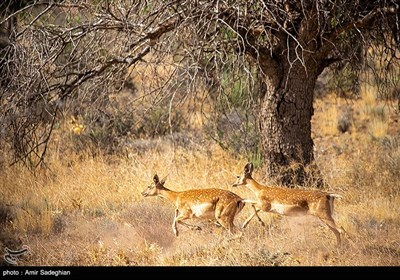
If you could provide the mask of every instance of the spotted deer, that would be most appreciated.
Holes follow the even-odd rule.
[[[143,197],[152,196],[159,196],[167,199],[171,201],[175,204],[175,214],[172,226],[173,231],[176,236],[178,236],[178,232],[177,225],[178,223],[187,227],[200,230],[200,226],[189,225],[182,220],[197,218],[202,219],[208,219],[215,220],[217,224],[222,226],[232,234],[236,233],[236,228],[234,224],[234,220],[237,214],[242,210],[245,205],[244,201],[242,198],[230,191],[216,188],[200,189],[192,189],[180,192],[171,190],[165,187],[165,179],[160,181],[157,173],[153,178],[153,183],[142,192]],[[255,214],[262,225],[263,223],[256,212]]]
[[[245,200],[246,203],[252,203],[255,207],[255,212],[248,217],[243,224],[242,228],[245,228],[247,225],[259,211],[269,212],[287,216],[297,216],[312,215],[317,217],[332,230],[336,237],[338,247],[341,243],[341,236],[343,228],[339,228],[332,217],[334,208],[334,198],[342,196],[337,194],[314,190],[292,189],[280,187],[270,187],[262,185],[257,182],[252,178],[253,164],[250,162],[245,165],[243,174],[237,177],[237,182],[232,185],[233,187],[242,186],[248,187],[257,197],[257,201]]]

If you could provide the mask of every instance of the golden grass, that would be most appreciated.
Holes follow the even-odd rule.
[[[324,99],[319,99],[315,100],[315,108],[321,111],[321,114],[318,114],[318,118],[314,117],[312,121],[314,126],[318,126],[318,130],[313,131],[314,137],[324,137],[335,136],[339,134],[338,125],[338,120],[340,119],[341,115],[338,107],[346,104],[343,99],[339,99],[332,94],[328,94]]]
[[[360,93],[362,101],[363,101],[364,107],[372,107],[376,105],[376,94],[377,90],[375,86],[367,84],[365,84],[361,86],[361,93]]]
[[[321,129],[321,133],[326,136],[330,136],[338,134],[337,124],[338,118],[338,114],[337,107],[335,106],[331,106],[327,109],[326,113],[325,118],[321,120],[322,122]]]
[[[338,223],[348,231],[352,240],[346,239],[344,248],[336,249],[333,233],[313,217],[299,218],[280,217],[272,214],[261,214],[267,226],[263,229],[255,220],[245,229],[242,239],[229,241],[224,230],[206,222],[198,221],[204,230],[194,231],[181,227],[180,237],[174,237],[171,228],[173,209],[171,203],[155,197],[144,198],[139,194],[151,181],[152,176],[157,173],[161,176],[167,176],[166,186],[176,190],[195,188],[216,187],[232,190],[230,185],[246,163],[246,159],[235,159],[217,146],[210,146],[209,150],[195,149],[189,150],[163,141],[162,151],[150,150],[141,155],[133,154],[127,159],[116,159],[112,162],[106,157],[76,159],[71,155],[68,165],[55,158],[51,165],[52,171],[34,176],[23,169],[10,167],[3,170],[1,188],[4,195],[3,204],[12,213],[13,219],[6,226],[9,236],[15,239],[15,250],[24,243],[31,248],[32,254],[19,259],[20,264],[31,265],[117,265],[240,266],[304,265],[308,266],[331,265],[400,265],[400,234],[397,229],[400,223],[398,208],[400,204],[400,195],[395,186],[390,186],[391,191],[384,190],[379,178],[366,185],[361,181],[354,185],[357,168],[353,167],[354,159],[340,159],[334,163],[348,169],[347,173],[343,170],[341,176],[347,176],[340,186],[332,179],[332,190],[341,191],[345,198],[336,202],[336,216]],[[376,173],[370,167],[374,162],[365,162],[363,167],[367,180]],[[234,223],[241,224],[250,212],[247,206]],[[237,188],[233,191],[244,197],[253,197],[249,190]],[[386,178],[388,184],[396,184],[391,170]],[[255,178],[261,177],[260,171],[256,171]],[[354,161],[362,165],[362,159]]]
[[[247,189],[230,187],[248,159],[234,157],[215,144],[194,142],[182,146],[167,139],[148,140],[150,149],[128,151],[124,157],[98,155],[94,157],[83,152],[75,154],[56,147],[48,160],[50,170],[43,170],[33,174],[16,165],[11,167],[3,166],[0,175],[0,226],[4,229],[0,234],[0,252],[4,252],[5,248],[20,249],[22,245],[28,245],[32,253],[18,259],[18,264],[56,266],[72,265],[95,266],[271,266],[400,266],[400,219],[398,210],[400,203],[400,142],[395,139],[385,139],[385,131],[372,126],[361,127],[364,116],[355,120],[351,134],[346,133],[340,134],[332,128],[337,110],[328,106],[344,104],[343,100],[317,100],[313,126],[316,143],[316,161],[329,185],[329,190],[341,193],[345,197],[335,201],[335,216],[339,225],[343,226],[349,234],[342,248],[335,248],[335,237],[331,231],[314,217],[295,218],[263,213],[261,217],[266,224],[265,229],[253,220],[243,232],[241,239],[228,240],[227,231],[205,221],[198,222],[202,227],[202,231],[194,231],[181,226],[179,238],[174,236],[171,229],[174,212],[173,204],[157,197],[143,198],[140,193],[150,184],[155,173],[162,177],[166,176],[166,186],[174,190],[215,187],[231,190],[245,198],[253,198],[253,194]],[[367,105],[374,109],[371,99],[364,97],[351,105],[359,112]],[[245,207],[234,222],[240,226],[250,213],[249,207]],[[370,110],[367,117],[383,126],[387,120]],[[254,175],[256,181],[263,177],[262,170],[258,169]],[[381,140],[370,138],[370,133]]]
[[[371,136],[375,138],[382,138],[386,136],[387,134],[388,126],[387,122],[383,121],[379,119],[373,119],[368,125],[368,130]]]

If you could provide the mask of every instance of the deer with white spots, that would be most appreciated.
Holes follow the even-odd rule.
[[[196,218],[203,219],[208,219],[215,220],[218,225],[220,225],[226,229],[232,234],[236,233],[236,228],[234,224],[234,220],[237,214],[242,210],[245,205],[244,201],[242,198],[230,191],[216,188],[200,189],[193,189],[179,192],[170,190],[164,186],[165,179],[160,181],[157,173],[153,178],[153,184],[147,187],[142,193],[143,197],[152,196],[159,196],[167,199],[171,201],[175,204],[175,215],[172,226],[173,231],[176,236],[178,236],[178,230],[177,225],[178,223],[187,227],[200,230],[201,228],[197,226],[186,224],[183,220]],[[255,214],[261,223],[263,223],[256,213]]]
[[[269,212],[287,216],[297,216],[312,215],[317,217],[332,230],[336,237],[338,247],[341,243],[341,236],[343,229],[337,226],[332,216],[334,208],[334,198],[342,196],[337,194],[314,190],[291,189],[280,187],[270,187],[262,185],[257,182],[252,178],[253,165],[250,161],[244,168],[244,173],[237,177],[237,182],[231,186],[233,187],[242,186],[246,186],[257,196],[257,201],[245,200],[246,203],[252,203],[255,207],[255,212],[251,214],[243,224],[242,228],[245,228],[254,216],[260,211]]]

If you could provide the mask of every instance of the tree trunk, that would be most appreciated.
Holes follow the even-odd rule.
[[[275,75],[268,75],[264,76],[265,86],[265,92],[261,98],[259,118],[261,143],[265,166],[266,176],[273,179],[276,183],[289,186],[294,185],[303,185],[307,182],[305,167],[313,162],[313,141],[311,137],[311,120],[313,113],[313,98],[315,85],[318,75],[319,70],[315,62],[310,63],[305,67],[300,63],[296,63],[289,65],[286,60],[286,63],[280,63],[281,69],[276,71]]]

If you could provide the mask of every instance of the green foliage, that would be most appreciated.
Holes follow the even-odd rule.
[[[258,147],[254,149],[250,155],[250,160],[253,164],[255,168],[262,166],[263,162],[262,150],[260,146],[256,146]]]
[[[231,69],[227,67],[221,76],[220,87],[221,93],[217,96],[214,106],[214,121],[208,124],[206,128],[206,134],[215,140],[221,147],[237,156],[242,156],[252,160],[256,166],[260,165],[262,161],[257,122],[257,118],[253,109],[253,103],[259,93],[260,89],[243,69]],[[253,70],[253,75],[257,74],[257,70]]]
[[[386,120],[387,116],[386,115],[385,107],[382,105],[378,106],[375,106],[371,108],[369,108],[369,112],[368,112],[373,118],[377,118],[377,119],[382,121]]]
[[[336,92],[338,96],[351,98],[359,95],[359,76],[358,71],[354,66],[353,68],[350,64],[346,64],[341,67],[335,68],[332,76],[327,85],[327,89],[332,92]]]
[[[82,16],[79,14],[74,14],[76,15],[71,15],[71,16],[67,18],[67,24],[70,25],[75,26],[73,25],[78,25],[82,23]]]
[[[88,149],[97,154],[98,149],[106,153],[117,153],[121,152],[127,143],[136,139],[144,139],[167,135],[171,132],[179,132],[187,123],[181,112],[169,112],[169,107],[163,103],[147,110],[141,107],[141,110],[135,111],[123,104],[124,108],[115,108],[111,115],[101,110],[97,111],[91,109],[82,116],[80,122],[75,123],[75,127],[82,124],[82,129],[73,130],[73,127],[69,133],[73,149],[78,152]],[[105,109],[110,112],[113,105],[109,104]],[[171,129],[170,123],[173,127]]]
[[[220,96],[218,100],[216,105],[217,109],[222,111],[226,108],[240,108],[244,109],[248,108],[248,106],[252,97],[251,90],[251,85],[244,71],[240,71],[240,69],[238,73],[232,73],[232,71],[226,70],[222,75],[221,82],[221,86],[223,91]]]
[[[136,136],[145,138],[165,135],[172,131],[179,132],[180,128],[185,125],[185,118],[183,117],[181,112],[173,112],[169,113],[169,107],[162,104],[142,114],[142,119],[139,125],[134,132]],[[170,125],[170,124],[173,125],[173,130]]]

